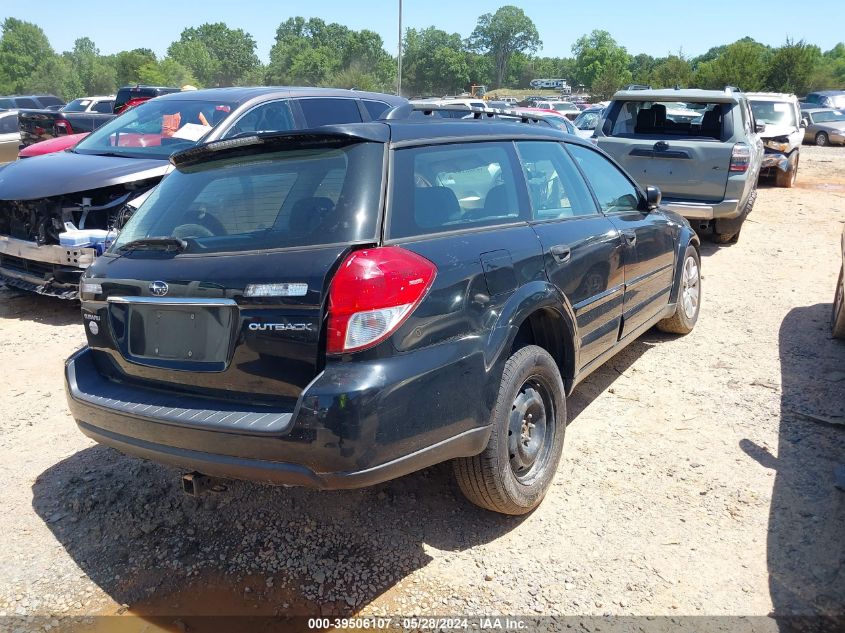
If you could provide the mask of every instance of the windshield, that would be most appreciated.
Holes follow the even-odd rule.
[[[92,100],[84,99],[77,99],[72,101],[61,108],[62,111],[67,112],[84,112],[90,104]]]
[[[845,112],[837,110],[831,110],[829,111],[817,112],[810,115],[813,123],[821,123],[840,122],[845,121]]]
[[[167,176],[132,216],[108,252],[117,254],[127,244],[149,238],[177,238],[185,241],[184,254],[198,254],[260,250],[375,240],[380,196],[382,189],[383,145],[378,143],[360,143],[342,148],[300,149],[219,159],[181,168]],[[144,252],[143,243],[137,252]]]
[[[210,101],[188,100],[159,100],[153,99],[129,110],[92,133],[76,146],[74,151],[81,154],[105,154],[137,158],[151,158],[166,159],[175,152],[192,147],[214,127],[224,120],[234,108],[233,104]]]
[[[575,127],[582,130],[592,130],[596,129],[598,123],[601,115],[601,113],[597,111],[583,111],[573,122]]]
[[[795,108],[791,103],[785,102],[763,101],[751,101],[750,104],[756,121],[762,123],[769,125],[780,125],[793,127],[797,127],[798,123],[796,117]]]

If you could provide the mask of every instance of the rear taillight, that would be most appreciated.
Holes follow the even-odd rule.
[[[733,146],[729,168],[729,172],[736,172],[743,173],[747,171],[749,167],[751,158],[751,151],[749,146],[743,143],[738,143]]]
[[[73,134],[73,129],[69,122],[65,120],[59,120],[54,123],[56,135],[69,135]]]
[[[327,353],[334,354],[361,350],[381,342],[393,333],[421,302],[434,280],[437,270],[433,263],[417,254],[399,247],[381,247],[352,252],[342,263],[331,283],[329,294]]]

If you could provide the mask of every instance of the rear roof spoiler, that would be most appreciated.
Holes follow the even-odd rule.
[[[178,168],[200,163],[245,155],[251,155],[289,149],[328,147],[340,147],[360,142],[388,142],[390,138],[389,128],[383,124],[375,123],[363,124],[359,123],[352,126],[344,125],[325,126],[320,128],[279,132],[269,132],[238,136],[234,138],[208,142],[173,154],[170,158],[171,164]]]

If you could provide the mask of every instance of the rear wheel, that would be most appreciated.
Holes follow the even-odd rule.
[[[818,132],[815,137],[815,144],[818,146],[825,146],[829,145],[829,139],[827,133],[823,132]]]
[[[680,334],[686,334],[692,331],[696,324],[700,310],[701,291],[700,258],[695,246],[689,245],[686,250],[681,273],[681,280],[675,312],[672,316],[657,323],[657,328],[665,332]]]
[[[463,494],[474,504],[496,512],[513,515],[525,514],[537,507],[550,486],[561,457],[566,423],[566,407],[564,386],[556,363],[547,351],[535,345],[529,345],[518,350],[506,362],[495,407],[492,414],[492,432],[487,446],[481,454],[473,457],[456,459],[453,463],[456,480]]]
[[[741,232],[742,225],[741,223],[735,232],[714,232],[711,237],[712,241],[720,244],[737,243]],[[742,222],[744,222],[748,215],[752,212],[757,197],[758,196],[756,186],[751,192],[745,204],[742,215]]]
[[[789,156],[787,171],[783,172],[778,169],[776,175],[776,183],[778,187],[787,188],[793,188],[796,182],[799,158],[797,150]]]
[[[832,308],[831,319],[831,325],[832,335],[836,338],[845,339],[845,280],[843,280],[843,271],[840,270],[839,278],[837,284]]]

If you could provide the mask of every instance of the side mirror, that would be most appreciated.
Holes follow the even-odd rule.
[[[646,204],[647,210],[653,210],[657,209],[662,199],[662,192],[658,187],[650,185],[646,187]]]
[[[761,133],[765,131],[766,127],[766,125],[761,123],[755,123],[755,129],[756,133]]]
[[[802,118],[799,125],[802,128],[806,128],[809,124],[809,122],[807,118],[805,117],[806,118]]]

